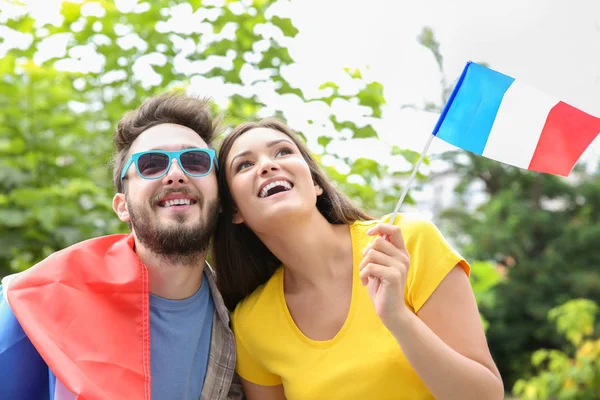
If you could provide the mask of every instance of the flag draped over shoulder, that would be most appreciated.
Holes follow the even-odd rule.
[[[81,242],[54,254],[26,271],[4,278],[0,294],[0,399],[98,400],[111,399],[149,400],[151,396],[150,365],[149,285],[146,268],[135,255],[133,235],[112,235]]]

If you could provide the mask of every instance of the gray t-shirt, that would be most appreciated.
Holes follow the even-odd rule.
[[[150,338],[151,358],[152,400],[198,400],[201,394],[207,367],[210,347],[214,305],[207,279],[204,275],[202,284],[199,290],[191,297],[181,300],[170,300],[150,294],[150,324],[151,334]]]

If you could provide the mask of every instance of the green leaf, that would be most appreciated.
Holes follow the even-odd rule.
[[[280,94],[294,94],[301,98],[301,99],[305,98],[301,90],[297,88],[292,87],[288,82],[282,79],[275,79],[276,82],[280,83],[280,86],[275,90]]]
[[[433,30],[429,27],[424,27],[421,33],[418,37],[419,43],[430,50],[434,56],[438,65],[442,69],[443,67],[443,58],[440,52],[440,47],[439,43],[436,39]]]
[[[360,175],[364,177],[370,176],[374,176],[381,177],[381,165],[374,160],[365,158],[358,158],[352,166],[352,172],[356,174]]]
[[[360,69],[356,68],[344,68],[344,71],[354,79],[362,79],[362,75]]]
[[[365,88],[358,93],[359,104],[366,106],[372,109],[372,113],[373,117],[377,118],[381,118],[382,114],[381,106],[387,103],[386,102],[383,93],[383,86],[378,82],[372,82],[367,84]]]
[[[537,367],[538,367],[544,362],[548,359],[549,353],[548,355],[548,351],[544,350],[538,350],[533,354],[532,359],[532,364]]]
[[[325,89],[330,88],[336,91],[339,90],[339,86],[336,83],[332,82],[326,82],[322,84],[321,84],[318,89],[321,90]]]
[[[69,26],[79,18],[81,14],[81,9],[82,3],[76,3],[68,1],[64,1],[62,4],[61,13],[64,18],[63,26]]]
[[[27,222],[28,214],[27,212],[22,210],[16,209],[10,209],[6,210],[0,210],[0,225],[5,225],[12,228],[24,226],[23,225]]]
[[[391,154],[394,155],[398,155],[404,157],[408,162],[415,165],[420,157],[420,153],[412,150],[403,149],[396,145],[392,145],[391,148],[392,149]],[[430,158],[426,156],[423,159],[423,164],[428,165],[430,164]]]
[[[336,130],[340,131],[343,129],[349,129],[353,131],[352,138],[378,138],[377,134],[373,127],[369,124],[363,127],[358,127],[354,122],[348,121],[339,122],[334,115],[331,115],[329,119],[332,121]]]
[[[279,27],[285,36],[290,37],[294,37],[298,34],[299,30],[293,26],[291,19],[287,18],[282,18],[274,15],[271,21],[275,26]]]
[[[353,138],[376,138],[378,137],[377,133],[374,129],[370,124],[360,128],[356,128],[354,132]]]
[[[332,137],[324,136],[319,136],[318,139],[318,144],[326,148],[327,146],[333,139]]]

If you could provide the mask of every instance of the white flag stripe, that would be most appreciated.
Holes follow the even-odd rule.
[[[78,397],[77,396],[67,389],[64,385],[60,380],[56,379],[55,387],[54,400],[74,400]]]
[[[550,110],[557,104],[559,100],[533,87],[515,80],[508,89],[504,95],[482,155],[495,160],[515,166],[527,169],[532,158]]]

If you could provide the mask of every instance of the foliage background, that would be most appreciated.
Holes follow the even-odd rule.
[[[0,1],[0,43],[6,51],[0,59],[0,276],[26,269],[53,252],[90,237],[126,231],[110,209],[114,192],[110,177],[111,138],[114,127],[123,114],[154,94],[177,88],[187,88],[198,79],[214,79],[227,83],[232,90],[227,104],[215,104],[215,113],[222,113],[228,126],[269,113],[286,118],[285,112],[259,94],[271,90],[275,96],[294,96],[301,102],[330,111],[326,119],[293,128],[300,129],[318,159],[327,160],[325,168],[335,184],[361,206],[377,216],[391,211],[418,153],[389,144],[388,153],[349,158],[334,152],[329,144],[335,139],[360,144],[363,138],[382,140],[376,126],[386,102],[382,84],[364,78],[359,69],[345,69],[346,78],[357,88],[354,92],[343,91],[341,82],[323,81],[318,95],[309,96],[286,79],[285,67],[294,63],[286,45],[299,33],[290,17],[278,14],[271,0],[210,2],[192,1],[141,2],[129,10],[118,9],[111,1],[62,2],[61,22],[44,25],[25,12],[12,12],[23,8],[17,1]],[[524,398],[600,398],[600,366],[580,357],[597,353],[598,328],[595,304],[600,302],[600,184],[598,169],[587,172],[580,166],[569,179],[530,173],[461,152],[443,154],[446,171],[458,177],[455,201],[435,218],[444,232],[473,264],[472,282],[485,323],[490,346],[509,393],[518,380],[515,393]],[[436,113],[443,106],[455,81],[444,73],[444,59],[432,29],[425,27],[416,39],[432,54],[443,77],[439,101],[425,104],[422,108]],[[559,326],[570,317],[587,321],[575,336]],[[482,187],[486,200],[473,209],[470,197],[474,186]],[[354,110],[343,118],[332,109],[339,105]],[[176,23],[183,14],[196,22],[190,26]],[[380,162],[384,157],[406,168],[392,168]],[[420,183],[436,177],[418,173]],[[572,299],[587,299],[588,303],[571,303]]]

